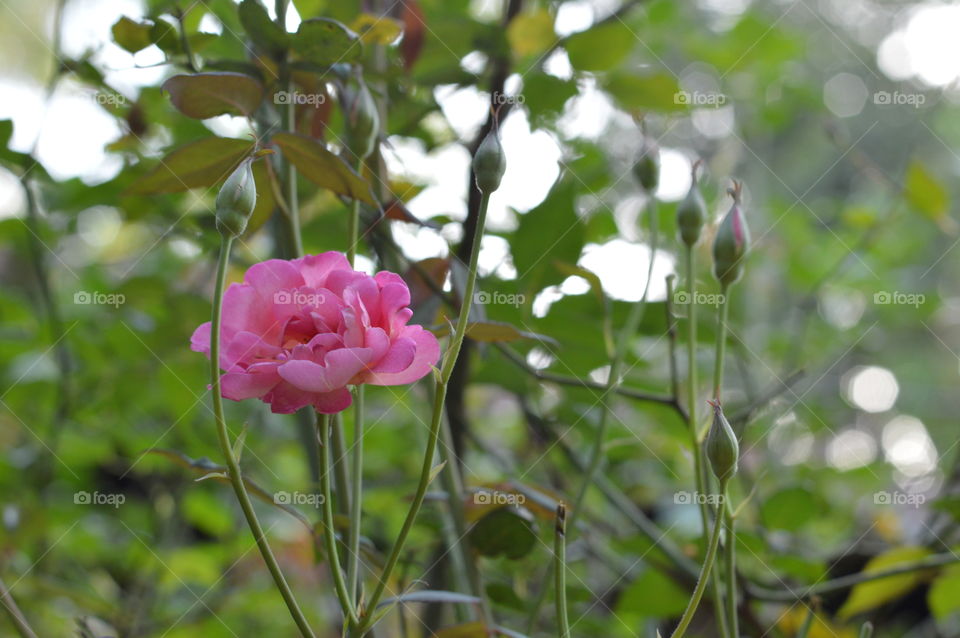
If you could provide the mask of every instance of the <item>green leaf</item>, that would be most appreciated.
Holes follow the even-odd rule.
[[[927,596],[927,602],[934,617],[939,621],[947,620],[951,616],[960,612],[960,565],[952,565],[944,570],[932,583]]]
[[[486,342],[510,342],[522,339],[532,339],[549,342],[556,344],[554,340],[546,336],[521,330],[509,323],[489,320],[475,321],[468,323],[465,335],[473,341]],[[441,337],[450,334],[450,326],[442,325],[432,330],[436,336]],[[476,293],[482,295],[487,293]]]
[[[205,489],[199,486],[186,492],[181,502],[184,518],[196,527],[204,532],[213,536],[224,536],[234,529],[234,520],[230,510],[222,499],[215,496],[211,489]]]
[[[504,607],[518,611],[522,611],[526,609],[523,601],[513,588],[508,585],[501,583],[488,583],[485,588],[486,593],[489,599],[493,602]]]
[[[300,56],[311,63],[323,66],[328,66],[338,63],[348,63],[357,59],[362,54],[362,45],[358,36],[340,22],[327,18],[315,18],[302,22],[293,40],[293,47]]]
[[[150,29],[150,40],[160,48],[165,53],[169,55],[179,54],[182,50],[178,32],[175,26],[160,18]]]
[[[622,107],[630,111],[644,111],[648,110],[663,111],[676,111],[685,108],[683,104],[677,98],[680,89],[674,77],[662,73],[646,75],[640,75],[633,73],[612,73],[601,85],[607,92],[611,94]]]
[[[576,69],[582,71],[601,71],[608,70],[620,64],[629,53],[637,42],[637,38],[625,24],[619,21],[613,21],[572,35],[567,39],[565,46],[572,66]]]
[[[554,19],[545,7],[522,13],[511,20],[506,33],[507,40],[514,55],[523,57],[541,54],[557,42],[557,37],[554,30]]]
[[[477,521],[470,530],[469,535],[470,541],[473,546],[481,555],[490,557],[502,555],[511,559],[520,559],[532,550],[536,541],[536,536],[531,522],[525,517],[520,515],[514,508],[500,507],[490,512]]]
[[[252,141],[229,138],[212,137],[190,143],[166,155],[154,169],[136,181],[124,193],[128,195],[143,195],[182,192],[191,188],[210,187],[226,178],[239,163],[253,148]]]
[[[925,575],[921,570],[861,583],[853,588],[848,598],[837,614],[839,619],[847,620],[858,614],[875,608],[883,604],[897,599],[909,592],[925,580]],[[913,562],[930,555],[932,551],[923,547],[900,547],[888,551],[871,559],[861,573],[866,574],[883,571],[905,563]]]
[[[357,33],[364,44],[391,45],[401,34],[404,28],[398,21],[388,17],[379,17],[368,13],[364,13],[357,16],[350,26],[351,30]]]
[[[283,28],[270,18],[266,10],[259,0],[243,0],[238,7],[239,19],[248,36],[258,48],[272,56],[278,58],[282,56],[289,46],[290,42],[290,35]]]
[[[251,117],[262,101],[264,89],[259,81],[245,74],[230,72],[211,72],[209,73],[183,74],[174,76],[165,81],[161,88],[170,94],[173,105],[182,113],[195,119],[205,119],[227,114]]]
[[[816,515],[820,510],[820,503],[816,496],[809,490],[798,486],[784,489],[775,493],[764,502],[761,509],[764,522],[769,528],[794,531],[811,521],[816,519]]]
[[[950,227],[956,224],[948,215],[950,206],[949,195],[946,188],[927,168],[920,160],[913,160],[906,171],[905,182],[905,197],[911,206],[926,217],[943,226],[946,222]]]
[[[685,610],[690,594],[656,569],[648,568],[626,590],[617,602],[617,611],[637,613],[641,615],[661,618],[678,616]]]
[[[566,101],[577,94],[577,88],[575,82],[571,80],[565,80],[540,72],[533,72],[523,78],[523,90],[522,94],[525,105],[534,123],[542,123],[544,119],[561,113]]]
[[[297,134],[285,133],[276,133],[271,140],[278,146],[286,159],[292,163],[303,176],[317,185],[337,193],[372,205],[376,205],[368,183],[338,156],[328,150],[325,145],[311,138]]]
[[[122,48],[131,53],[135,53],[150,46],[153,42],[151,35],[152,24],[137,22],[123,15],[112,27],[111,31],[115,42]]]
[[[578,261],[583,245],[585,231],[584,224],[574,210],[574,195],[577,189],[569,180],[555,187],[540,205],[520,217],[520,223],[510,244],[518,277],[531,289],[538,289],[567,277],[558,273],[552,265],[556,260],[574,264]]]

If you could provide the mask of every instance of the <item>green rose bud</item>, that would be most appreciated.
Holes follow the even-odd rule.
[[[735,433],[724,415],[719,401],[708,401],[714,410],[714,418],[705,443],[706,454],[715,475],[722,485],[736,474],[738,468],[739,446]]]
[[[634,175],[644,190],[651,194],[655,191],[659,183],[660,161],[659,148],[653,140],[645,137],[638,157],[633,167],[633,171]]]
[[[694,165],[692,171],[692,181],[689,191],[683,200],[679,203],[676,214],[678,231],[681,239],[686,246],[691,247],[696,244],[700,236],[707,214],[706,204],[698,186],[697,169],[701,163],[699,159]]]
[[[477,188],[485,195],[496,191],[499,187],[506,168],[505,155],[497,133],[496,126],[485,137],[478,148],[474,156],[472,166],[476,181]]]
[[[733,205],[721,222],[713,243],[713,256],[714,260],[713,271],[716,278],[725,288],[737,282],[743,274],[744,260],[750,248],[750,235],[740,203],[742,184],[734,181],[734,186],[727,191],[734,199]]]
[[[245,231],[248,221],[254,210],[257,196],[255,183],[252,171],[252,159],[248,158],[243,160],[230,176],[226,179],[217,196],[215,212],[217,228],[223,236],[234,237],[241,235]]]

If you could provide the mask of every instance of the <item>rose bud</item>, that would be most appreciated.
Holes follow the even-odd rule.
[[[660,161],[659,149],[656,143],[652,139],[644,137],[639,155],[633,167],[633,171],[634,175],[642,187],[649,193],[655,191],[659,183]]]
[[[750,246],[750,235],[741,206],[741,197],[742,183],[735,181],[733,187],[728,190],[734,201],[732,206],[720,224],[713,245],[713,254],[714,262],[713,269],[715,277],[725,288],[737,282],[743,274],[743,263]]]
[[[697,169],[701,163],[699,159],[692,168],[692,180],[690,188],[686,196],[678,205],[676,215],[678,231],[681,239],[686,246],[691,247],[696,244],[700,236],[707,214],[706,204],[698,186]]]
[[[249,219],[255,207],[257,194],[251,166],[252,162],[251,157],[243,160],[240,164],[226,180],[217,195],[215,209],[217,228],[223,236],[234,237],[241,235],[245,230]]]
[[[369,90],[363,81],[359,80],[357,88],[350,88],[345,91],[344,107],[346,132],[349,148],[359,159],[367,158],[376,148],[380,125],[378,108]]]
[[[478,148],[474,156],[472,165],[477,187],[481,193],[490,194],[498,189],[506,168],[505,155],[495,126],[485,137]]]
[[[708,401],[714,410],[714,418],[706,440],[706,454],[715,475],[722,485],[736,474],[738,467],[739,446],[735,433],[724,415],[719,401]]]

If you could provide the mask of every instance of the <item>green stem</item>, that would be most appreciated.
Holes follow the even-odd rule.
[[[555,543],[554,547],[555,563],[554,567],[555,575],[555,586],[557,625],[559,638],[570,638],[570,631],[566,593],[566,543],[565,539],[566,533],[565,517],[566,511],[564,504],[560,503],[557,508],[555,532]]]
[[[726,528],[726,537],[724,545],[724,558],[726,581],[726,606],[727,624],[732,638],[739,638],[737,605],[736,546],[735,520],[732,513],[728,496],[724,494],[725,505],[722,510]]]
[[[383,595],[390,576],[398,561],[401,552],[421,507],[430,481],[433,468],[432,462],[440,432],[447,387],[465,336],[477,277],[477,266],[489,200],[491,193],[482,193],[476,229],[472,244],[466,285],[464,291],[458,320],[437,380],[429,436],[416,492],[404,522],[385,563],[383,572],[367,606],[368,611],[374,611]],[[361,637],[370,629],[372,615],[365,615],[356,632]]]
[[[331,446],[333,477],[332,491],[336,496],[336,512],[344,516],[348,516],[351,510],[352,496],[350,489],[350,481],[348,477],[347,458],[347,452],[344,437],[344,426],[340,413],[332,418]],[[315,442],[317,434],[311,418],[311,430],[312,438]]]
[[[688,393],[687,408],[688,422],[693,450],[695,479],[700,511],[703,537],[706,539],[710,525],[709,505],[704,497],[708,492],[709,478],[705,461],[698,417],[698,382],[696,353],[697,349],[697,327],[696,262],[694,246],[687,246],[686,253],[687,291],[689,296],[687,328],[688,380],[687,389]],[[715,570],[711,575],[711,591],[714,610],[722,637],[728,635],[727,624],[725,620],[722,600],[720,596],[720,576]]]
[[[348,219],[348,243],[347,256],[350,263],[351,267],[355,267],[355,261],[359,236],[360,201],[355,198],[352,203],[351,213]],[[362,175],[364,162],[363,158],[358,158],[356,165],[357,172]]]
[[[227,464],[229,478],[258,548],[293,619],[303,636],[307,638],[314,638],[314,634],[309,625],[281,571],[264,533],[244,484],[239,465],[230,442],[223,411],[220,380],[219,357],[220,343],[221,308],[232,241],[232,238],[222,237],[221,242],[211,324],[210,348],[211,378],[213,406],[219,442]]]
[[[682,638],[694,615],[705,590],[716,556],[721,530],[723,526],[722,518],[718,516],[715,521],[702,568],[692,596],[676,628],[669,638]]]
[[[348,555],[348,569],[347,574],[348,588],[354,604],[354,608],[360,613],[360,595],[358,586],[360,561],[360,538],[362,507],[363,464],[364,412],[364,394],[362,386],[357,386],[355,390],[354,413],[354,437],[352,450],[351,471],[351,496]]]
[[[321,478],[323,528],[323,537],[329,565],[333,576],[335,589],[338,598],[344,615],[350,623],[357,623],[356,615],[351,603],[338,553],[332,499],[330,457],[331,448],[330,439],[330,434],[333,418],[328,415],[318,416],[317,423],[319,430]]]
[[[25,617],[20,610],[7,587],[1,579],[0,581],[0,602],[8,614],[12,623],[22,638],[37,638],[37,634],[32,629]]]
[[[713,388],[714,399],[718,401],[721,399],[721,395],[725,350],[727,325],[729,304],[727,299],[729,288],[724,285],[721,289],[720,304],[718,308],[718,317],[716,341],[716,349]]]
[[[288,238],[295,257],[299,257],[304,254],[299,217],[298,190],[297,185],[297,172],[295,166],[287,160],[285,173],[287,192],[286,198],[287,214],[283,216],[286,223]],[[288,105],[282,111],[282,129],[294,133],[296,133],[295,112],[296,107],[295,100],[290,100]],[[295,91],[295,85],[289,77],[289,70],[284,67],[281,74],[281,85],[285,85],[287,91],[291,96]]]

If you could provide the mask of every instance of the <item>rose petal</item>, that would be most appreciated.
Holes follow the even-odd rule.
[[[325,414],[331,414],[343,411],[351,405],[352,401],[352,397],[350,391],[345,388],[341,388],[328,393],[313,394],[313,405],[318,412]]]
[[[417,344],[412,338],[399,338],[393,342],[389,350],[384,357],[381,358],[371,370],[375,373],[395,373],[404,371],[412,364],[416,356]]]
[[[434,335],[420,326],[415,325],[404,328],[401,337],[410,339],[416,344],[416,352],[413,360],[407,368],[398,372],[373,372],[365,382],[375,385],[400,385],[414,382],[429,373],[431,369],[439,360],[440,352],[439,343]]]
[[[242,372],[229,372],[221,375],[221,392],[223,397],[231,400],[238,401],[250,398],[258,398],[263,396],[273,389],[281,380],[274,367],[273,371],[266,370],[254,373]]]
[[[348,261],[342,253],[331,251],[315,255],[307,255],[292,262],[299,270],[307,285],[315,288],[324,287],[329,273],[335,270],[352,270]]]
[[[305,283],[297,267],[288,261],[277,259],[272,259],[252,265],[247,271],[244,277],[244,281],[255,289],[263,301],[273,302],[274,294],[284,290],[297,289]]]

